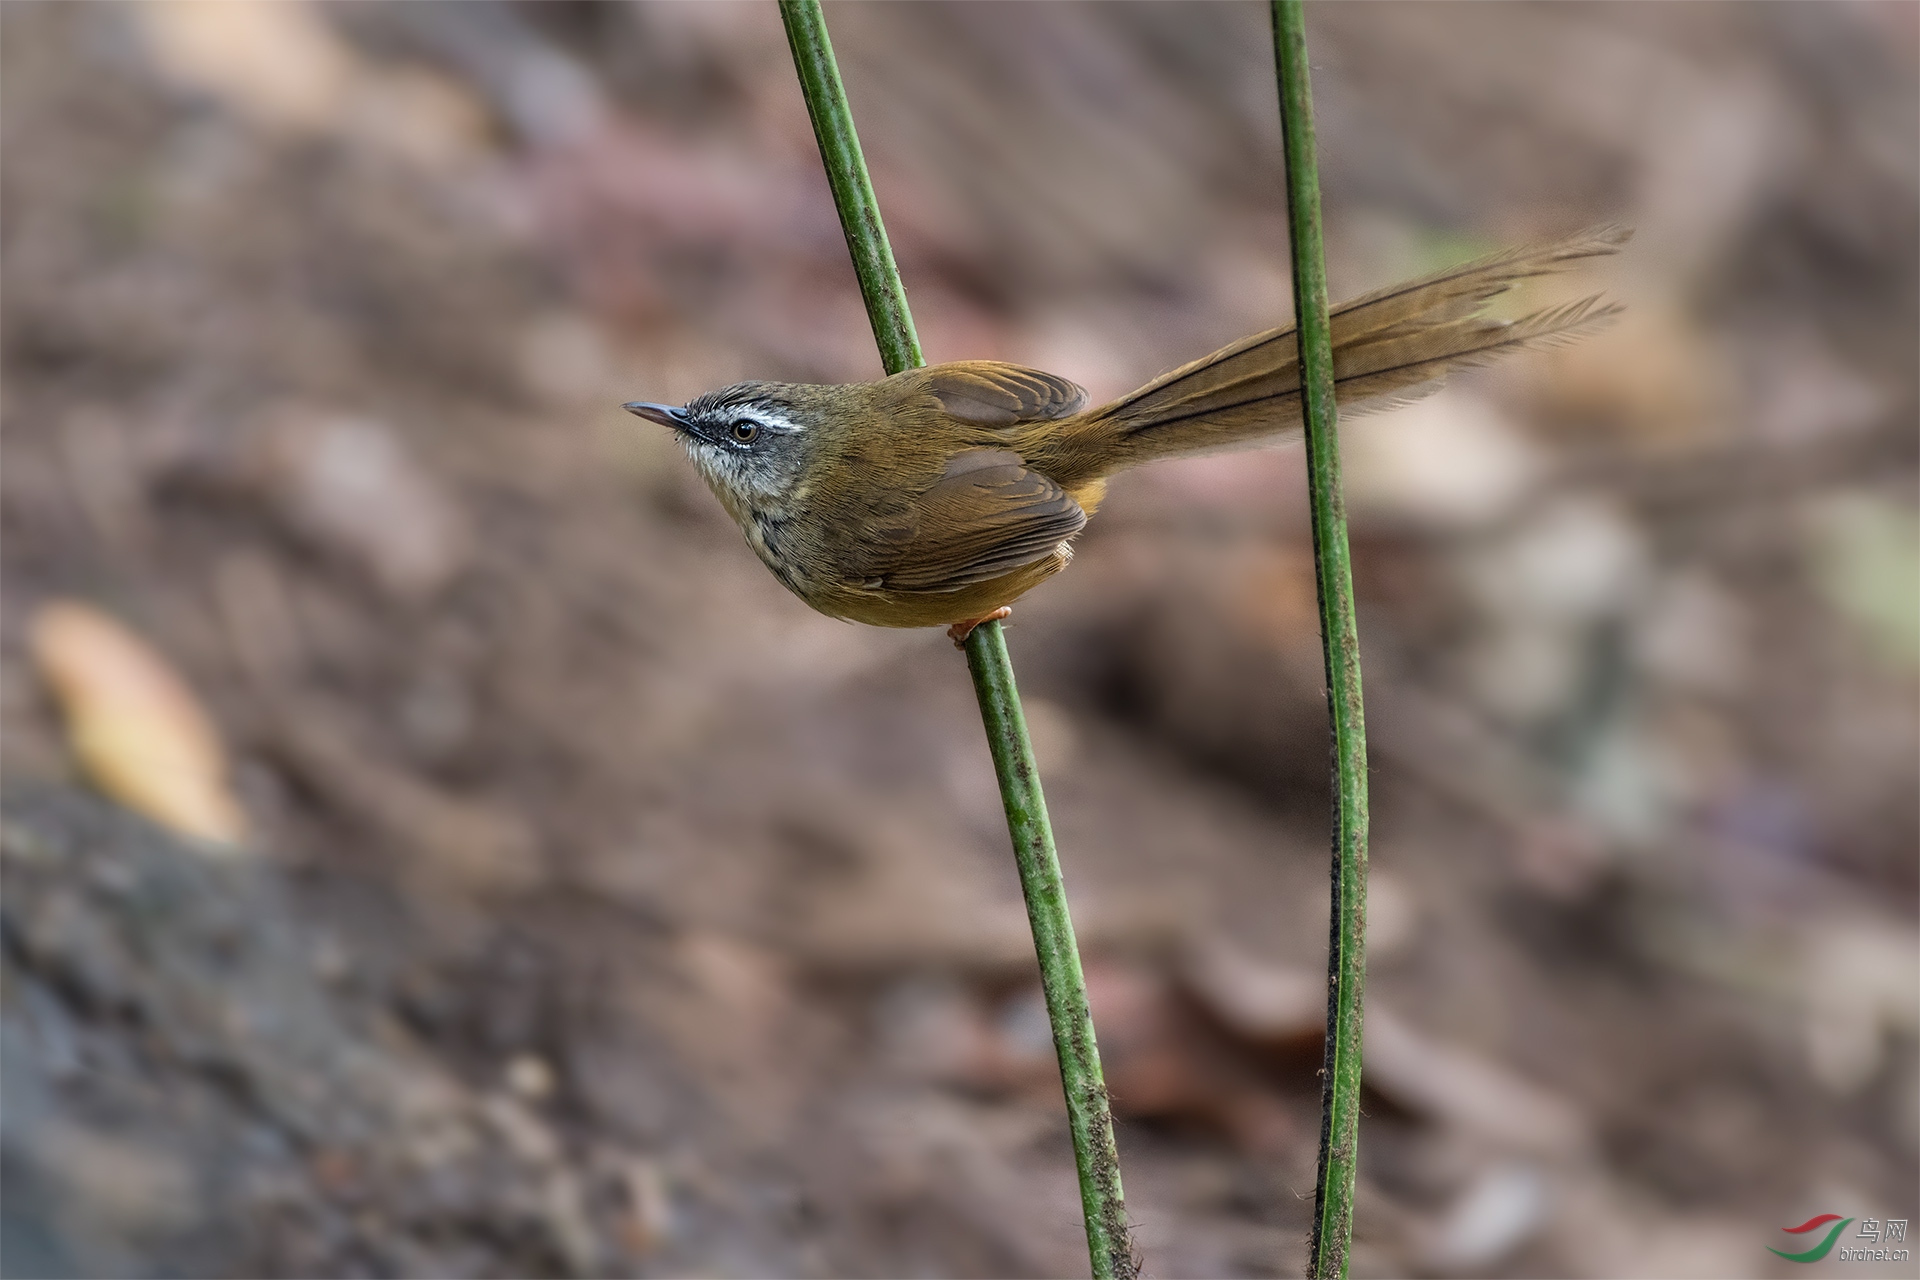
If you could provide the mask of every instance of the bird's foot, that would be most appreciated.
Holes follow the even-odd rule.
[[[1012,615],[1010,607],[1003,606],[984,616],[971,620],[952,624],[948,629],[947,633],[954,643],[956,648],[964,648],[966,641],[975,628],[987,622],[1004,620]]]

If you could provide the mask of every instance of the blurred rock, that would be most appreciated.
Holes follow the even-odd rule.
[[[1548,1187],[1540,1169],[1524,1161],[1496,1164],[1483,1171],[1444,1213],[1426,1250],[1426,1265],[1443,1274],[1484,1275],[1518,1249],[1541,1228],[1549,1207]]]
[[[1361,420],[1342,434],[1343,478],[1352,519],[1425,533],[1456,533],[1486,526],[1501,518],[1537,481],[1543,469],[1535,450],[1494,405],[1451,387],[1405,407]]]
[[[389,427],[375,420],[284,402],[263,412],[235,442],[205,440],[173,460],[170,478],[176,487],[260,502],[275,521],[302,542],[366,574],[374,584],[404,602],[433,596],[470,561],[472,534],[456,499]]]
[[[1455,563],[1461,581],[1487,619],[1486,630],[1468,655],[1466,675],[1480,704],[1516,723],[1537,722],[1565,709],[1579,691],[1587,670],[1589,629],[1621,616],[1646,586],[1646,553],[1640,533],[1622,513],[1603,501],[1563,497],[1502,538],[1459,554]]]
[[[509,1060],[502,1074],[507,1085],[516,1095],[532,1103],[544,1102],[554,1094],[555,1084],[553,1069],[543,1058],[532,1054],[520,1054]]]
[[[1250,1151],[1277,1152],[1297,1137],[1299,1126],[1288,1107],[1271,1090],[1254,1065],[1195,1015],[1175,985],[1158,974],[1137,965],[1096,960],[1085,965],[1088,999],[1098,1037],[1102,1069],[1116,1115],[1192,1125],[1226,1137]],[[1005,1003],[997,1023],[1008,1061],[1025,1062],[1029,1090],[1057,1093],[1059,1077],[1050,1024],[1039,988],[1030,988]]]
[[[213,0],[158,0],[130,9],[162,70],[180,85],[216,97],[242,111],[274,125],[321,128],[337,117],[354,77],[354,58],[308,4],[297,2],[272,6],[232,5]]]
[[[1279,805],[1312,808],[1327,786],[1323,673],[1312,558],[1298,550],[1243,546],[1228,550],[1211,548],[1173,563],[1164,594],[1139,604],[1139,615],[1123,624],[1115,638],[1113,690],[1124,710],[1202,764],[1255,787]]]
[[[632,1156],[622,1161],[619,1168],[620,1183],[626,1194],[625,1214],[621,1223],[622,1241],[629,1256],[643,1258],[659,1249],[671,1239],[676,1225],[670,1190],[665,1174],[656,1162]]]
[[[215,565],[213,590],[228,644],[263,713],[265,737],[289,770],[363,827],[409,855],[404,872],[433,886],[429,896],[446,906],[445,889],[494,893],[524,890],[540,882],[546,872],[537,835],[519,815],[486,803],[466,800],[410,773],[371,746],[343,710],[308,689],[308,638],[274,563],[246,552],[237,552]],[[455,747],[465,707],[457,683],[443,672],[427,677],[400,706],[400,724],[413,730],[416,747],[430,753]]]
[[[1770,336],[1752,371],[1749,396],[1755,407],[1754,434],[1763,445],[1805,445],[1820,449],[1837,449],[1847,440],[1867,433],[1898,415],[1896,396],[1888,386],[1864,374],[1844,353],[1833,350],[1833,335],[1796,328]]]
[[[638,1023],[672,1043],[675,1060],[687,1064],[704,1100],[719,1110],[734,1131],[768,1141],[790,1130],[801,1095],[802,1047],[796,1042],[802,1026],[793,992],[794,974],[785,958],[749,941],[702,930],[675,940],[667,957],[671,979],[667,983],[629,984],[619,993]]]
[[[1644,583],[1646,553],[1641,534],[1623,513],[1600,499],[1564,499],[1549,506],[1511,536],[1486,549],[1464,570],[1467,581],[1486,610],[1512,618],[1538,619],[1545,624],[1581,625],[1618,613]]]
[[[138,1142],[132,1142],[92,1129],[54,1120],[46,1124],[37,1137],[32,1158],[39,1172],[57,1184],[57,1194],[93,1221],[88,1225],[111,1238],[134,1238],[175,1233],[190,1225],[207,1210],[198,1201],[189,1168],[176,1154]]]
[[[1632,302],[1618,323],[1568,346],[1519,365],[1512,377],[1526,386],[1532,406],[1548,420],[1582,425],[1618,449],[1614,433],[1626,431],[1651,451],[1671,453],[1721,438],[1741,401],[1737,396],[1735,374],[1725,347],[1666,290],[1643,289],[1631,291]]]
[[[399,706],[399,724],[408,747],[429,760],[445,760],[453,757],[473,739],[476,715],[471,690],[457,676],[443,668],[435,667],[423,672],[416,683],[408,689]]]
[[[1738,599],[1709,577],[1698,572],[1670,574],[1657,582],[1635,620],[1634,653],[1650,674],[1680,689],[1721,697],[1732,697],[1742,691],[1750,675],[1752,659],[1752,620]]]
[[[401,598],[421,598],[436,592],[467,562],[470,537],[464,519],[448,494],[388,428],[371,420],[292,409],[281,417],[268,441],[261,478],[297,532],[367,570],[379,585]]]
[[[974,991],[950,979],[921,977],[900,979],[886,987],[875,1000],[871,1011],[879,1054],[888,1068],[914,1077],[983,1090],[1005,1090],[1034,1065],[1032,1038],[1016,1031],[1003,1037],[989,1022],[988,1010]],[[1013,1046],[1019,1059],[1010,1063],[1002,1050]]]
[[[1920,1031],[1920,971],[1914,960],[1920,953],[1920,935],[1908,924],[1867,917],[1822,921],[1807,930],[1804,973],[1807,1053],[1816,1080],[1837,1094],[1851,1094],[1879,1073],[1897,1036],[1910,1044]]]
[[[1325,974],[1261,963],[1222,939],[1210,939],[1193,948],[1180,972],[1184,984],[1211,1014],[1236,1033],[1258,1043],[1305,1041],[1320,1042],[1324,1037],[1327,989]]]
[[[486,803],[468,801],[413,776],[370,752],[338,717],[316,701],[295,698],[280,707],[272,730],[275,748],[297,775],[354,820],[412,856],[403,873],[421,876],[422,887],[435,884],[483,893],[512,893],[538,886],[548,874],[538,834],[517,814]]]
[[[786,946],[808,965],[826,971],[884,973],[931,966],[1000,972],[1030,962],[1033,944],[1014,887],[1000,883],[953,836],[913,830],[897,815],[864,814],[865,823],[855,823],[823,803],[813,812],[788,818],[783,837],[813,871],[797,881],[778,927]]]
[[[324,935],[267,862],[214,861],[81,795],[41,792],[9,796],[0,827],[8,891],[0,908],[7,944],[0,1026],[8,1105],[0,1116],[0,1177],[9,1205],[0,1240],[10,1273],[340,1275],[365,1266],[395,1274],[590,1274],[620,1253],[612,1224],[593,1215],[573,1175],[555,1167],[563,1142],[536,1114],[476,1096],[404,1035],[365,985],[319,986],[308,959]]]
[[[253,123],[304,134],[342,133],[365,146],[421,164],[444,168],[473,161],[483,150],[486,122],[472,98],[457,82],[420,68],[385,68],[361,60],[350,44],[341,40],[321,10],[303,0],[263,7],[211,0],[157,0],[127,10],[165,79],[190,94],[211,99]]]
[[[1544,1088],[1521,1079],[1497,1064],[1467,1050],[1431,1039],[1402,1020],[1375,998],[1365,1011],[1364,1070],[1367,1085],[1412,1111],[1507,1149],[1557,1155],[1580,1151],[1590,1139],[1578,1109]]]

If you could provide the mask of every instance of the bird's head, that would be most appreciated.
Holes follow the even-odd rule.
[[[635,401],[623,406],[627,411],[672,429],[709,484],[735,514],[776,511],[805,498],[813,460],[818,457],[835,420],[822,395],[833,388],[769,382],[743,382],[696,398],[683,407]]]

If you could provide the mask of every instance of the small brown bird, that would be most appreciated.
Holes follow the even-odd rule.
[[[1250,336],[1090,411],[1084,389],[1056,375],[997,361],[963,361],[908,370],[875,382],[831,386],[749,381],[701,396],[683,407],[634,402],[624,408],[675,430],[696,466],[770,571],[808,605],[831,616],[894,628],[947,625],[956,641],[1070,562],[1071,543],[1100,503],[1109,475],[1156,459],[1265,442],[1301,428],[1302,410],[1296,342],[1292,325]],[[1392,405],[1426,393],[1448,370],[1588,331],[1618,311],[1594,297],[1509,322],[1477,315],[1484,303],[1519,281],[1617,250],[1632,233],[1606,226],[1543,247],[1511,251],[1347,301],[1331,311],[1337,401],[1343,413]]]

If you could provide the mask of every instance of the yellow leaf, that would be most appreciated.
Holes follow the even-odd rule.
[[[219,735],[187,685],[151,647],[118,622],[88,605],[58,600],[42,607],[31,622],[29,640],[34,662],[60,702],[71,747],[83,772],[103,793],[171,830],[231,848],[244,839],[244,819],[226,784],[227,762]]]

